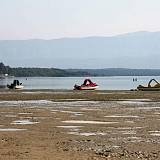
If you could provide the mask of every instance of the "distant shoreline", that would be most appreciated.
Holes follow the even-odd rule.
[[[160,69],[138,69],[120,68],[114,68],[96,69],[68,69],[50,68],[24,68],[20,67],[16,68],[13,68],[9,66],[6,66],[2,63],[0,63],[0,77],[5,77],[5,75],[19,77],[95,77],[114,76],[160,76]]]

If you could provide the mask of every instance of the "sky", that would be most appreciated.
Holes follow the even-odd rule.
[[[160,0],[0,0],[0,40],[10,40],[33,39],[52,39],[66,37],[77,37],[100,36],[111,36],[130,32],[143,31],[160,31]]]

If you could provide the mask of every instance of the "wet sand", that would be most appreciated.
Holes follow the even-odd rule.
[[[7,160],[54,160],[125,160],[136,160],[140,159],[147,160],[160,160],[160,96],[159,92],[148,92],[126,91],[102,91],[86,92],[64,91],[45,90],[38,91],[34,90],[12,91],[0,90],[0,159]]]

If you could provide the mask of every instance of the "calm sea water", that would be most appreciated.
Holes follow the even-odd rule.
[[[160,81],[160,76],[153,77],[149,76],[139,76],[135,77],[127,76],[118,76],[116,77],[73,77],[18,77],[10,78],[0,79],[0,85],[4,85],[12,83],[14,79],[18,79],[21,83],[22,82],[26,90],[27,89],[73,89],[73,86],[76,84],[82,84],[85,78],[89,78],[94,82],[96,82],[99,86],[99,90],[126,90],[135,89],[139,84],[143,85],[147,85],[150,79],[154,78],[159,81]],[[133,78],[137,78],[137,81],[133,81]]]

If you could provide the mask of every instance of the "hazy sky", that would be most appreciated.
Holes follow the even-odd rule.
[[[129,32],[142,31],[160,31],[160,0],[0,0],[0,40],[11,39],[28,39],[33,38],[35,39],[40,38],[49,39],[65,37],[74,37],[97,36],[107,36]]]

